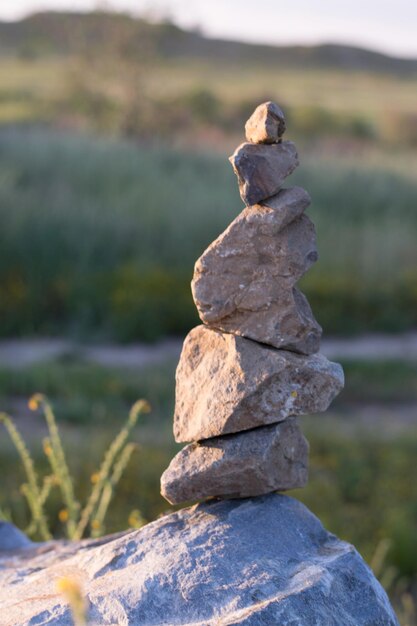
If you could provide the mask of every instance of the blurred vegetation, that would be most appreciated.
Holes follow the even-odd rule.
[[[372,71],[378,73],[395,73],[405,76],[415,73],[417,69],[417,60],[395,58],[373,51],[345,45],[288,46],[252,45],[239,42],[206,39],[198,30],[184,31],[160,14],[159,18],[149,10],[141,20],[127,14],[97,10],[89,13],[65,12],[38,12],[14,23],[0,22],[0,54],[11,54],[30,59],[54,55],[63,56],[81,52],[87,54],[99,48],[105,48],[125,58],[136,58],[146,51],[150,52],[158,59],[186,58],[191,56],[200,60],[205,59],[215,62],[220,58],[225,62],[238,58],[244,63],[252,62],[265,65],[269,68],[276,66],[289,66],[293,69],[321,67],[327,69]]]
[[[161,365],[137,369],[122,369],[108,368],[84,362],[73,356],[59,361],[48,362],[31,367],[16,370],[4,368],[0,369],[0,405],[10,413],[14,413],[14,402],[16,398],[27,398],[34,394],[36,390],[42,388],[51,400],[61,420],[77,425],[95,424],[99,426],[121,420],[138,397],[146,395],[152,407],[152,422],[167,420],[172,411],[175,385],[174,378],[176,363],[172,361]],[[140,427],[146,430],[146,424]]]
[[[294,492],[323,522],[329,530],[352,543],[378,571],[378,560],[384,558],[380,574],[404,615],[412,615],[413,605],[408,594],[414,590],[417,583],[416,551],[417,485],[412,479],[417,451],[417,437],[411,424],[394,433],[385,420],[378,420],[378,429],[360,422],[346,409],[357,402],[392,402],[392,420],[397,420],[394,407],[416,401],[417,366],[413,363],[351,362],[344,363],[347,387],[333,406],[331,415],[306,417],[302,419],[303,429],[311,444],[310,479],[307,488]],[[0,401],[2,406],[17,415],[16,423],[33,451],[39,474],[47,473],[48,465],[40,444],[45,429],[41,418],[25,409],[24,399],[41,386],[48,392],[55,407],[78,500],[85,501],[91,488],[84,477],[93,475],[117,423],[122,423],[132,400],[145,391],[154,405],[151,415],[131,434],[140,452],[133,456],[117,489],[106,519],[106,533],[127,528],[132,509],[141,511],[145,519],[150,520],[171,509],[159,495],[159,477],[179,447],[172,440],[172,414],[174,398],[174,362],[140,369],[107,369],[84,363],[74,358],[16,371],[3,369],[0,373]],[[25,476],[17,464],[14,449],[4,437],[0,442],[0,470],[4,478],[0,495],[0,509],[23,529],[28,523],[31,515],[18,490]],[[47,513],[52,533],[59,536],[65,534],[65,524],[60,516],[63,504],[55,490],[48,500]],[[408,617],[401,623],[411,625],[415,623]],[[12,465],[16,471],[7,471]]]
[[[339,45],[274,47],[210,40],[196,32],[184,31],[167,21],[153,23],[118,14],[97,11],[89,14],[41,13],[15,23],[0,23],[0,123],[40,122],[78,130],[86,129],[136,138],[187,141],[210,141],[213,146],[227,137],[242,133],[243,124],[257,103],[267,99],[276,99],[284,108],[293,137],[322,140],[324,135],[369,143],[384,142],[388,146],[415,146],[417,141],[417,116],[415,112],[417,61],[390,57],[376,52]]]
[[[25,476],[25,482],[21,484],[19,491],[24,496],[30,517],[30,521],[24,532],[35,540],[47,541],[53,538],[50,527],[47,510],[49,499],[54,490],[58,491],[61,505],[58,517],[64,528],[66,537],[71,540],[80,540],[88,532],[90,537],[98,537],[104,534],[106,515],[116,489],[136,447],[129,439],[132,430],[141,414],[150,410],[149,404],[144,400],[138,400],[132,407],[121,429],[105,450],[98,470],[89,477],[92,484],[90,493],[84,505],[76,498],[73,479],[69,470],[61,436],[51,404],[44,395],[37,393],[32,396],[28,403],[29,409],[35,411],[41,408],[49,436],[43,439],[43,451],[49,464],[48,473],[39,475],[31,454],[13,418],[6,413],[0,413],[0,424],[4,426],[18,455],[21,466]]]
[[[3,129],[0,133],[0,332],[3,336],[30,334],[71,334],[95,339],[108,338],[124,341],[135,339],[152,340],[166,334],[183,334],[198,321],[189,286],[193,265],[198,256],[238,213],[242,205],[232,169],[224,156],[177,151],[168,147],[142,146],[125,141],[84,137],[40,130]],[[307,187],[314,201],[309,211],[317,226],[320,261],[300,283],[326,332],[343,334],[364,331],[401,331],[417,325],[417,249],[415,245],[417,190],[410,168],[400,174],[383,157],[341,158],[337,161],[307,153],[300,168],[290,181]]]
[[[243,138],[243,124],[258,102],[274,98],[285,108],[290,136],[299,143],[303,166],[291,179],[309,189],[314,202],[310,212],[317,224],[321,262],[302,283],[325,332],[401,331],[417,325],[416,185],[412,154],[417,141],[415,61],[388,57],[377,53],[340,46],[276,47],[210,41],[197,32],[185,32],[168,22],[152,23],[120,15],[95,12],[88,14],[41,13],[15,23],[0,23],[0,224],[3,242],[0,251],[0,335],[71,334],[93,339],[152,340],[166,334],[185,333],[197,320],[189,288],[193,264],[208,243],[220,233],[242,207],[226,153]]]

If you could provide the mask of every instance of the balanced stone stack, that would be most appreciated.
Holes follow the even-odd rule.
[[[239,146],[230,159],[238,179],[240,195],[247,207],[208,248],[196,263],[192,285],[193,297],[203,324],[193,329],[185,340],[176,375],[176,403],[174,419],[174,434],[177,442],[191,442],[179,452],[161,477],[161,493],[172,504],[215,497],[224,498],[251,497],[305,486],[308,475],[308,444],[301,431],[297,416],[325,411],[344,385],[342,367],[319,354],[321,331],[306,298],[295,285],[318,258],[314,225],[304,212],[311,202],[308,193],[300,187],[283,188],[284,181],[298,166],[297,150],[292,142],[282,140],[285,124],[283,113],[275,103],[267,102],[258,107],[245,125],[247,141]]]

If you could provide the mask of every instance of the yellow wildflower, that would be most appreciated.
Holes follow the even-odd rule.
[[[100,473],[98,472],[96,472],[92,474],[90,478],[92,484],[97,484],[100,478]]]
[[[64,523],[69,520],[69,514],[67,509],[63,509],[58,513],[58,517],[61,522]]]
[[[150,404],[147,400],[143,399],[139,399],[133,406],[131,411],[135,411],[139,413],[149,413],[151,410],[151,406]]]
[[[136,510],[132,510],[130,514],[128,519],[128,523],[129,527],[134,528],[140,528],[146,524],[146,520],[143,517],[141,513],[138,509],[134,509]]]
[[[67,595],[75,595],[80,593],[80,586],[77,580],[67,577],[63,577],[58,580],[56,585],[58,592]]]
[[[75,579],[67,577],[63,577],[56,582],[57,591],[63,595],[70,606],[73,615],[75,626],[85,626],[87,622],[87,604],[80,583]]]
[[[43,449],[46,456],[50,456],[52,453],[52,448],[48,440],[45,440],[43,443]]]
[[[37,396],[38,395],[35,395],[31,397],[28,402],[28,406],[31,411],[36,411],[39,407],[39,402]]]
[[[298,394],[296,390],[295,390],[291,392],[291,397],[296,398]]]

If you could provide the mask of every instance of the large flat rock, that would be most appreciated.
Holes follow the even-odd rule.
[[[303,212],[310,202],[307,192],[298,187],[283,190],[264,204],[246,208],[210,246],[196,262],[192,284],[193,297],[202,321],[210,326],[280,348],[309,354],[319,351],[321,328],[314,318],[307,300],[295,286],[297,282],[318,258],[314,225]]]
[[[193,329],[185,339],[176,375],[176,401],[174,419],[174,435],[177,442],[190,442],[226,434],[234,433],[260,426],[280,422],[288,417],[325,411],[333,399],[341,390],[344,384],[343,371],[340,365],[329,361],[321,354],[304,356],[262,345],[248,339],[214,330],[201,325]]]
[[[367,565],[353,547],[327,532],[316,517],[298,501],[286,496],[271,495],[255,499],[211,502],[170,514],[136,531],[79,543],[54,542],[11,553],[0,553],[0,623],[4,626],[72,626],[68,605],[57,591],[56,581],[64,575],[81,580],[89,601],[89,626],[258,626],[264,625],[297,626],[399,626],[385,593]]]
[[[260,202],[276,194],[282,186],[286,178],[295,170],[299,163],[295,145],[289,141],[284,141],[272,145],[244,143],[237,147],[234,153],[229,159],[238,178],[239,189],[241,197],[245,204],[249,206]]]
[[[172,504],[178,504],[215,497],[226,498],[239,498],[263,495],[275,491],[285,491],[306,486],[308,478],[308,445],[295,418],[290,418],[278,424],[262,427],[236,434],[217,437],[198,443],[192,443],[181,450],[174,458],[161,478],[161,494]]]

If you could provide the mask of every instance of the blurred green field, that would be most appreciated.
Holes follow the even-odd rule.
[[[383,143],[387,150],[401,146],[415,147],[417,140],[417,118],[415,112],[417,89],[416,77],[366,71],[288,68],[282,65],[262,64],[255,58],[247,62],[228,60],[221,63],[205,58],[160,58],[142,54],[135,57],[134,61],[119,56],[115,50],[98,48],[93,55],[51,55],[28,58],[21,56],[0,56],[0,124],[22,122],[40,122],[78,130],[93,130],[108,134],[197,144],[206,141],[214,148],[218,144],[228,143],[242,132],[244,122],[257,103],[270,99],[278,101],[284,109],[292,134],[297,140],[334,136]]]
[[[95,138],[41,130],[3,129],[0,133],[0,331],[2,335],[71,334],[95,340],[104,337],[119,340],[154,339],[162,335],[186,332],[197,320],[189,288],[193,264],[202,251],[242,209],[235,178],[226,156],[140,145],[126,141]],[[368,153],[362,158],[319,156],[306,150],[301,167],[289,181],[306,187],[314,200],[309,212],[317,227],[320,261],[301,283],[325,332],[347,334],[362,331],[401,331],[417,325],[417,248],[414,241],[417,230],[417,186],[413,179],[414,169],[406,153],[400,153],[394,168],[391,159]]]

